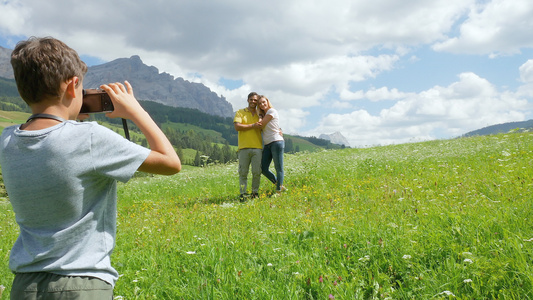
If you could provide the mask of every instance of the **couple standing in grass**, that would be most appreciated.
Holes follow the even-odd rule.
[[[252,168],[252,198],[258,197],[258,193],[261,173],[267,177],[275,186],[278,193],[286,189],[283,185],[284,174],[283,171],[283,163],[284,141],[279,123],[279,118],[277,110],[275,110],[267,97],[266,97],[253,92],[248,95],[248,107],[237,111],[234,118],[234,124],[235,128],[238,132],[238,146],[240,197],[242,202],[247,194],[247,180],[250,164]],[[269,168],[272,161],[274,162],[276,174],[272,173]]]

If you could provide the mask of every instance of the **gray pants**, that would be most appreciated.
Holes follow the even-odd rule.
[[[242,149],[238,150],[239,168],[239,177],[240,191],[241,195],[247,193],[247,185],[249,169],[251,164],[252,170],[252,193],[258,193],[259,188],[260,184],[261,173],[261,169],[262,149],[250,148]]]
[[[83,300],[105,299],[113,300],[113,287],[108,283],[100,279],[89,277],[85,277],[63,276],[55,274],[43,272],[37,272],[35,273],[17,273],[13,282],[10,298],[12,300],[35,300],[39,299],[46,300],[65,300],[76,299]]]

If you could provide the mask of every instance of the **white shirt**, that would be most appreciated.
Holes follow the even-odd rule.
[[[281,131],[279,123],[279,117],[278,112],[274,108],[270,108],[266,113],[266,115],[270,115],[273,117],[272,118],[269,122],[263,129],[262,136],[264,145],[265,145],[269,144],[275,141],[280,141],[284,140],[281,134]]]

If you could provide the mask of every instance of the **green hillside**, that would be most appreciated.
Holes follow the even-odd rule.
[[[179,153],[183,155],[183,164],[199,165],[197,155],[208,157],[207,163],[224,163],[236,160],[237,132],[235,131],[232,118],[209,115],[194,109],[171,107],[151,101],[141,101],[141,104],[149,113],[154,120],[162,129],[169,138]],[[0,127],[4,127],[25,122],[31,111],[19,96],[14,80],[0,78]],[[312,152],[327,149],[338,149],[342,147],[325,140],[309,137],[285,135],[286,145],[286,152],[291,153],[303,151]],[[89,120],[96,121],[123,135],[124,135],[121,119],[110,119],[101,114],[94,114]],[[142,145],[146,145],[146,140],[133,123],[128,122],[131,140]]]
[[[15,80],[11,79],[8,79],[0,77],[0,96],[13,97],[18,97],[19,95],[16,84]]]
[[[224,143],[226,140],[223,138],[221,133],[212,129],[205,129],[201,127],[195,125],[184,123],[180,123],[168,122],[168,121],[160,125],[163,130],[171,128],[178,131],[185,132],[191,131],[191,130],[204,135],[211,138],[212,139],[216,142],[220,143]]]
[[[4,111],[0,110],[0,130],[1,130],[6,127],[17,124],[21,124],[25,122],[31,114],[29,113],[22,112],[16,111]]]
[[[286,151],[291,153],[296,152],[306,151],[311,152],[319,151],[324,149],[323,147],[316,145],[310,142],[305,138],[303,137],[284,134],[285,143],[286,147]]]

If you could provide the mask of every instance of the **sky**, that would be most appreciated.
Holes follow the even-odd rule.
[[[238,0],[211,0],[195,1],[173,0],[134,1],[118,0],[69,1],[61,0],[0,0],[0,46],[13,49],[17,42],[32,36],[52,36],[61,40],[77,51],[88,65],[97,65],[116,59],[139,55],[144,63],[174,76],[201,83],[229,101],[235,110],[246,107],[246,97],[251,90],[267,96],[279,113],[282,130],[287,133],[309,136],[339,132],[347,139],[352,148],[454,138],[473,130],[496,124],[533,119],[533,0],[280,0],[260,1]]]

